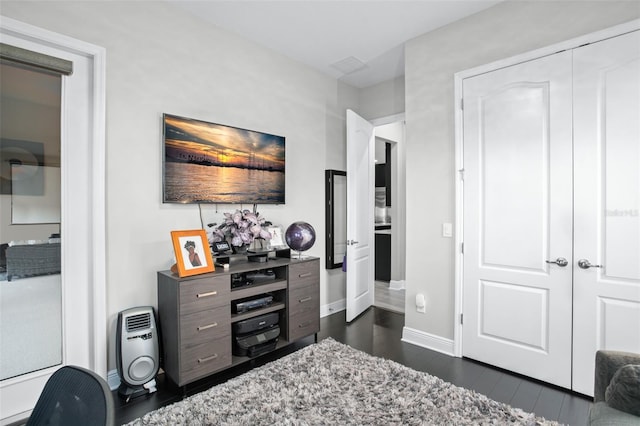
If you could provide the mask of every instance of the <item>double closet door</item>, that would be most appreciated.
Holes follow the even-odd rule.
[[[589,395],[593,394],[594,358],[597,349],[640,352],[640,30],[465,79],[463,83],[464,240],[462,355]]]

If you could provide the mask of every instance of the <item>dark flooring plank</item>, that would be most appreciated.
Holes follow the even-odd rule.
[[[463,359],[455,358],[451,363],[450,376],[450,381],[458,386],[469,389],[478,379],[487,367],[480,364]]]
[[[588,424],[589,410],[592,404],[590,401],[584,398],[573,397],[566,395],[557,421],[563,424],[571,426],[579,426]]]
[[[516,392],[522,381],[523,380],[519,378],[508,374],[503,374],[503,375],[498,382],[492,391],[487,396],[497,401],[505,403],[510,404],[511,399]]]
[[[565,394],[556,389],[547,387],[543,387],[540,393],[533,411],[547,419],[551,419],[555,420],[558,419],[564,400]]]
[[[495,369],[486,368],[478,378],[471,386],[471,389],[477,391],[477,392],[487,396],[492,392],[497,384],[502,378],[505,374]]]
[[[542,389],[542,385],[526,380],[522,380],[518,388],[510,401],[510,405],[514,407],[520,408],[528,412],[533,412],[540,393]]]

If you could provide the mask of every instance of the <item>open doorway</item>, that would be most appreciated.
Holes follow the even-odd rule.
[[[346,286],[346,320],[350,322],[375,303],[375,276],[374,272],[375,254],[375,221],[374,217],[375,205],[375,181],[374,177],[375,143],[376,134],[384,140],[396,142],[390,146],[391,166],[390,174],[391,202],[389,216],[394,223],[390,232],[390,244],[391,248],[389,286],[393,285],[396,290],[404,287],[405,261],[405,234],[406,222],[404,210],[406,203],[405,195],[404,132],[404,115],[399,115],[368,121],[351,110],[347,110],[347,195],[346,209],[347,213]],[[391,128],[395,129],[396,134],[384,133]],[[396,126],[382,127],[396,122]]]
[[[405,289],[404,280],[405,276],[404,235],[404,207],[405,203],[404,196],[404,167],[402,154],[404,138],[404,118],[392,117],[390,122],[376,125],[376,121],[387,121],[384,119],[373,121],[375,140],[375,193],[374,218],[375,266],[374,306],[400,313],[405,313]]]

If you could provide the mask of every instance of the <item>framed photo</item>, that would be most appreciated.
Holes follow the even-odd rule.
[[[276,248],[286,248],[288,247],[285,242],[284,237],[284,233],[281,226],[270,226],[265,229],[270,233],[271,237],[269,241],[269,248],[273,249]]]
[[[201,229],[195,230],[172,231],[171,235],[176,258],[176,264],[179,277],[183,277],[211,272],[215,269],[211,252],[208,243],[206,232]]]

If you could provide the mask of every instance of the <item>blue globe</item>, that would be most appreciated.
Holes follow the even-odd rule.
[[[299,221],[291,224],[287,229],[285,233],[285,238],[287,245],[291,248],[300,252],[305,251],[311,248],[315,242],[316,236],[314,228],[309,223]]]

